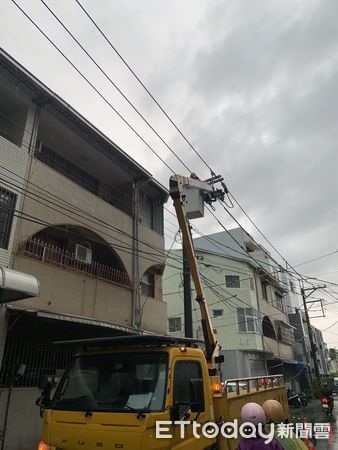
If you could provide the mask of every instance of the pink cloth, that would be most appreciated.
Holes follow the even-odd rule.
[[[284,447],[281,446],[280,443],[273,438],[271,442],[267,444],[265,442],[266,438],[258,437],[256,438],[252,438],[242,439],[237,449],[238,450],[284,450]]]

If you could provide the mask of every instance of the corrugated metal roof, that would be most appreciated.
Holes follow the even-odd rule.
[[[141,330],[131,327],[124,325],[115,324],[98,320],[92,318],[59,313],[38,310],[26,308],[15,305],[7,305],[7,309],[10,311],[16,312],[37,317],[37,318],[54,320],[66,322],[72,322],[92,326],[114,329],[115,330],[131,334],[153,334],[150,332]]]

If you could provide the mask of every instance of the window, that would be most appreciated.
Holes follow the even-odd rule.
[[[295,286],[293,281],[289,280],[290,288],[291,292],[294,293],[295,293]]]
[[[268,297],[267,290],[268,283],[267,282],[262,280],[261,283],[262,290],[262,294],[263,300],[264,298],[267,302],[268,301]]]
[[[278,338],[279,340],[288,344],[293,344],[295,339],[294,338],[294,333],[293,329],[282,325],[280,325],[278,331]]]
[[[1,187],[0,188],[0,248],[8,249],[9,242],[12,226],[15,209],[16,203],[17,195]]]
[[[38,159],[42,161],[63,175],[79,185],[84,188],[98,196],[99,192],[100,183],[98,179],[62,156],[55,151],[50,148],[39,139],[38,138],[36,146],[36,155]]]
[[[173,403],[187,404],[187,405],[191,404],[190,392],[191,388],[190,384],[190,380],[202,379],[202,374],[201,367],[199,363],[194,361],[180,361],[175,364],[174,380],[174,384]],[[202,406],[201,410],[204,411],[204,398],[202,398],[201,401]]]
[[[175,332],[182,331],[182,324],[181,317],[173,317],[168,319],[169,325],[169,332]]]
[[[139,217],[140,223],[158,233],[163,235],[163,205],[159,200],[158,202],[152,199],[142,192],[140,192],[139,207]]]
[[[249,279],[250,285],[250,289],[254,291],[255,289],[254,279],[250,277]]]
[[[275,306],[279,309],[283,311],[284,311],[284,301],[283,297],[280,293],[276,292],[275,293]]]
[[[146,272],[142,277],[140,285],[141,285],[141,294],[145,296],[154,298],[155,296],[155,275],[150,273]]]
[[[72,364],[63,377],[53,399],[53,405],[56,409],[74,411],[92,411],[133,413],[133,408],[140,410],[153,411],[161,411],[164,407],[166,389],[167,367],[167,353],[130,353],[118,353],[106,355],[87,355],[74,358]]]
[[[240,281],[239,276],[229,275],[225,275],[225,280],[227,289],[228,288],[240,288]]]
[[[217,318],[215,317],[220,317],[224,315],[224,310],[222,309],[212,309],[212,317]]]
[[[152,201],[149,197],[142,193],[140,193],[139,210],[139,215],[140,223],[141,223],[149,228],[153,229],[153,205]]]
[[[18,95],[4,87],[0,87],[0,135],[15,145],[19,147],[21,146],[28,112],[28,105],[23,100],[20,95]]]
[[[240,332],[260,332],[259,319],[260,318],[259,313],[256,309],[252,308],[237,308],[237,312],[238,330]]]

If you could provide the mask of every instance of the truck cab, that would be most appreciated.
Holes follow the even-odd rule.
[[[156,422],[179,420],[188,415],[199,416],[199,420],[203,422],[213,420],[212,396],[208,382],[208,371],[203,352],[198,341],[187,339],[176,339],[165,336],[147,336],[141,335],[76,342],[87,349],[75,355],[71,364],[63,376],[50,403],[44,413],[43,441],[46,448],[67,450],[84,449],[82,450],[122,448],[126,450],[182,448],[178,427],[167,424],[162,431],[163,437],[156,438]],[[194,444],[194,448],[207,448],[208,442]],[[187,430],[187,445],[189,441],[189,430]]]
[[[44,422],[42,440],[39,450],[82,450],[105,449],[144,450],[233,449],[236,441],[218,437],[211,438],[203,436],[202,427],[208,423],[220,423],[239,416],[240,408],[248,401],[263,402],[272,395],[287,404],[285,390],[280,382],[274,382],[267,378],[266,383],[241,380],[235,390],[229,395],[226,382],[224,388],[210,375],[201,342],[193,339],[141,335],[77,341],[69,341],[72,345],[77,344],[83,348],[74,358],[61,380],[49,404],[45,406],[43,414]],[[198,439],[193,433],[193,422],[198,424]],[[184,428],[175,422],[185,420]],[[237,385],[232,379],[231,386]],[[242,390],[243,383],[248,387]]]

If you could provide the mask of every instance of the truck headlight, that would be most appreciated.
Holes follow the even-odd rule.
[[[37,450],[51,450],[51,447],[42,441],[41,441],[38,446]]]

